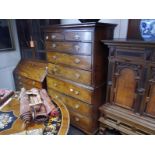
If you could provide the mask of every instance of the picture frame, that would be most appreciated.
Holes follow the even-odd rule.
[[[8,51],[16,49],[15,48],[13,37],[12,33],[11,20],[7,19],[0,19],[0,52],[4,51]]]

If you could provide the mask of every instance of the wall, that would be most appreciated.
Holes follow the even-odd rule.
[[[18,63],[20,59],[20,52],[17,33],[16,27],[15,20],[11,20],[11,24],[13,36],[13,38],[15,46],[15,50],[10,51],[6,51],[0,52],[0,88],[15,89],[14,81],[12,73],[14,69]]]
[[[99,22],[106,23],[110,23],[117,24],[117,28],[116,26],[114,33],[114,38],[126,38],[127,34],[128,23],[128,19],[103,19],[99,20]],[[77,19],[63,19],[62,18],[61,23],[64,24],[79,23],[81,22]]]

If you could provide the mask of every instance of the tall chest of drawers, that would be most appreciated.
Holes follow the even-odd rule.
[[[110,39],[113,37],[113,33],[115,25],[111,24],[97,23],[86,23],[82,24],[57,25],[44,28],[45,36],[45,42],[47,55],[48,65],[47,85],[48,91],[51,97],[55,100],[61,101],[66,104],[70,112],[71,124],[77,127],[86,133],[91,134],[95,133],[98,128],[98,107],[104,102],[105,96],[105,91],[107,72],[107,63],[108,49],[101,44],[100,40],[105,39]]]

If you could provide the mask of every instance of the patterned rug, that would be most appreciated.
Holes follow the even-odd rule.
[[[0,110],[0,132],[6,130],[10,129],[15,121],[16,121],[17,117],[14,115],[13,111],[5,112],[1,112]]]
[[[53,117],[50,116],[48,120],[44,122],[45,127],[43,131],[43,135],[57,135],[60,128],[61,124],[62,117],[61,112],[58,106],[53,102],[58,109],[58,115]]]

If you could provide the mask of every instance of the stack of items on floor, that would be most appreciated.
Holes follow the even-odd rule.
[[[0,106],[6,102],[14,93],[13,91],[5,89],[0,89]]]
[[[32,122],[46,122],[44,121],[48,120],[49,116],[54,116],[58,115],[58,111],[54,104],[53,104],[46,91],[46,90],[43,89],[39,90],[35,88],[32,89],[28,91],[26,91],[24,87],[23,89],[22,87],[21,92],[19,97],[20,101],[20,118],[24,121],[26,125]]]

